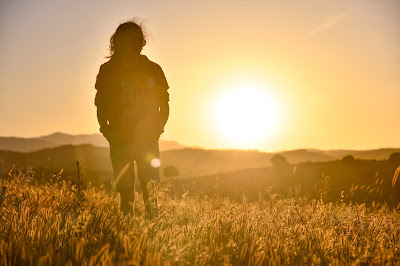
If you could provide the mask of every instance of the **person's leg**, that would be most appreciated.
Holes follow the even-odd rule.
[[[115,186],[116,186],[116,191],[120,193],[120,210],[125,214],[129,213],[133,214],[134,192],[134,183],[135,179],[134,168],[133,162],[129,152],[129,144],[125,143],[114,143],[110,142],[110,154],[113,170]]]
[[[159,145],[158,140],[154,141],[142,141],[135,144],[136,152],[136,156],[137,172],[140,183],[143,193],[143,199],[145,204],[146,212],[149,218],[154,218],[157,214],[158,208],[157,195],[157,191],[160,179],[159,174],[160,158]]]
[[[120,210],[125,214],[131,214],[133,215],[134,194],[134,189],[130,189],[124,190],[123,189],[119,191],[120,193]]]

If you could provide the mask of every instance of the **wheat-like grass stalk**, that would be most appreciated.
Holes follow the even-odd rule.
[[[392,187],[394,187],[397,181],[397,179],[400,173],[400,165],[395,171],[392,181]]]

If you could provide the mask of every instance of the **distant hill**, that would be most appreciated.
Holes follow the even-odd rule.
[[[44,168],[59,171],[60,169],[69,170],[74,169],[76,160],[80,160],[83,164],[85,169],[92,172],[106,173],[108,178],[112,178],[112,171],[108,148],[95,146],[90,144],[82,144],[80,145],[64,145],[32,152],[28,152],[0,151],[0,167],[4,170],[9,169],[15,164],[16,168],[31,166],[35,168]],[[266,166],[268,163],[268,154],[257,151],[225,150],[210,150],[186,148],[180,149],[161,151],[161,160],[162,164],[161,169],[166,166],[172,165],[177,167],[180,172],[179,178],[185,178],[216,173],[223,171],[231,171],[244,168]],[[161,173],[163,179],[163,171]]]
[[[212,150],[188,148],[178,149],[161,151],[162,168],[166,166],[174,166],[178,168],[180,173],[177,177],[181,179],[224,172],[229,172],[242,169],[265,167],[270,165],[270,160],[274,153],[267,153],[256,150]],[[65,145],[29,152],[0,151],[0,163],[3,169],[8,169],[14,164],[18,167],[24,167],[28,166],[46,168],[57,170],[64,169],[74,169],[75,160],[79,160],[83,162],[86,169],[93,172],[107,172],[109,177],[112,178],[112,171],[108,148],[96,146],[89,144],[81,144],[79,145]],[[314,152],[309,152],[306,150],[285,151],[280,154],[285,156],[290,163],[295,163],[307,161],[328,161],[334,158]],[[161,174],[163,178],[163,170]]]
[[[0,151],[0,160],[6,169],[10,168],[15,164],[16,167],[25,167],[30,166],[35,168],[40,167],[54,170],[69,169],[75,169],[75,160],[80,160],[86,169],[102,171],[111,171],[111,163],[109,157],[109,149],[104,147],[100,147],[89,144],[83,144],[79,145],[63,145],[52,148],[48,148],[37,151],[25,153],[25,152],[4,151]]]
[[[177,167],[181,173],[179,177],[184,178],[193,177],[217,173],[234,171],[247,168],[253,168],[266,167],[271,165],[270,159],[277,153],[269,153],[256,150],[218,150],[196,149],[182,149],[176,150],[166,151],[162,154],[164,165],[173,165]],[[334,160],[336,158],[323,154],[314,152],[310,152],[306,150],[295,150],[291,151],[278,152],[286,158],[288,162],[294,164],[307,161],[320,162]]]
[[[322,151],[323,152],[318,152],[313,150],[305,149],[301,149],[297,150],[292,150],[279,152],[279,154],[283,155],[287,160],[290,163],[295,164],[308,161],[311,162],[319,162],[330,161],[336,159],[338,159],[338,157],[327,154],[326,154]]]
[[[9,137],[0,137],[0,150],[5,150],[21,152],[29,152],[36,151],[47,148],[50,148],[62,145],[69,145],[91,144],[95,146],[104,147],[108,147],[108,143],[106,139],[100,134],[89,134],[73,135],[67,134],[60,132],[56,132],[52,134],[39,137],[31,138]],[[175,141],[160,140],[160,150],[166,150],[186,148],[186,146],[180,144]]]
[[[400,148],[381,148],[383,149],[369,150],[335,150],[321,151],[325,154],[334,157],[339,158],[343,158],[344,156],[351,155],[355,157],[355,158],[369,160],[380,160],[387,159],[390,155],[391,154],[395,152],[400,152]]]
[[[257,200],[261,192],[271,196],[275,193],[294,193],[293,188],[297,187],[297,192],[308,193],[316,198],[332,201],[348,200],[363,202],[384,202],[391,204],[398,205],[400,198],[398,191],[400,184],[392,181],[394,174],[400,165],[400,158],[387,160],[364,160],[360,159],[352,160],[337,160],[325,162],[308,162],[296,164],[290,164],[272,167],[251,168],[184,179],[171,180],[176,184],[175,192],[181,194],[186,192],[205,195],[217,193],[240,200],[244,192],[249,200]],[[273,187],[272,191],[268,192],[267,187]]]
[[[271,157],[277,153],[268,153],[255,150],[215,150],[189,148],[161,150],[161,176],[163,179],[163,168],[167,166],[175,166],[179,171],[179,175],[175,178],[183,179],[209,175],[220,173],[225,173],[245,169],[266,167],[271,165]],[[53,169],[56,171],[62,169],[74,169],[75,160],[80,160],[84,164],[84,168],[93,173],[101,173],[109,179],[112,179],[112,171],[108,147],[95,146],[91,144],[81,144],[77,145],[64,145],[43,149],[38,151],[28,152],[0,151],[0,168],[8,169],[14,164],[18,167],[24,167],[29,166]],[[323,151],[303,149],[299,150],[283,151],[278,153],[285,157],[289,163],[294,164],[305,162],[325,162],[340,159],[345,155],[352,154],[352,151],[339,152],[336,154],[332,151]],[[390,154],[397,151],[400,152],[400,149],[383,149],[385,150],[367,151],[355,151],[354,156],[357,158],[366,158],[370,159],[375,154],[378,160],[388,158]],[[60,140],[56,135],[51,138]]]

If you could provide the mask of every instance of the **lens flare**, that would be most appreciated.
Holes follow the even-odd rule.
[[[159,167],[161,162],[160,161],[158,158],[153,158],[151,161],[151,163],[152,167],[157,168]]]

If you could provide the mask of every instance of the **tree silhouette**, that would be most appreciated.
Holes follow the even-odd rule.
[[[164,176],[167,177],[174,177],[179,175],[179,169],[174,166],[170,165],[171,166],[166,166],[163,170]]]
[[[289,164],[286,159],[285,157],[280,154],[275,154],[270,160],[272,164],[273,167],[280,167],[289,165]]]
[[[399,152],[396,152],[392,153],[389,157],[389,161],[392,162],[400,162],[400,154]]]
[[[346,163],[350,163],[355,161],[355,157],[352,155],[346,155],[348,156],[344,156],[342,159],[342,161]]]

